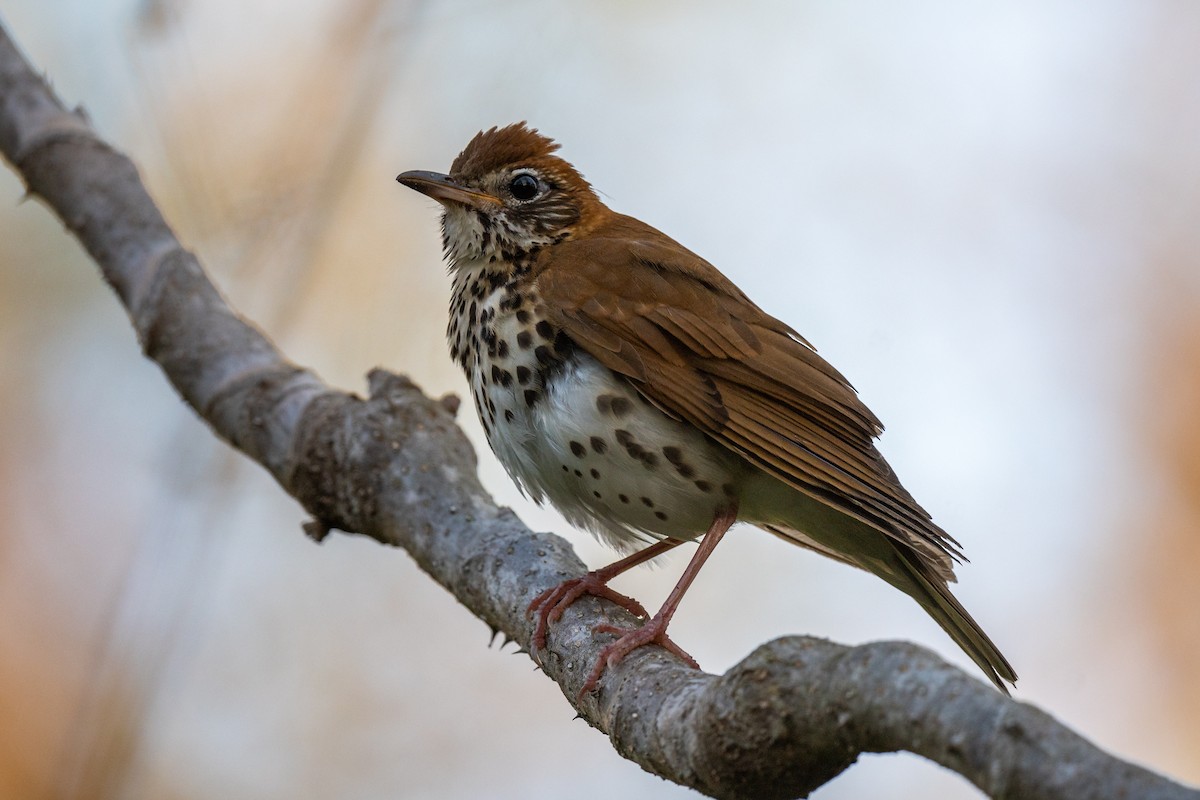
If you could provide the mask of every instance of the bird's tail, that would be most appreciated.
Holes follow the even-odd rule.
[[[762,524],[764,528],[780,537],[875,574],[914,599],[948,634],[1003,693],[1009,694],[1007,685],[1018,680],[1015,671],[996,646],[949,590],[948,581],[952,574],[945,568],[940,569],[921,554],[889,539],[877,531],[856,521],[847,526],[844,519],[841,525],[823,526],[824,542],[790,527],[777,524]],[[844,527],[856,528],[852,533]]]
[[[945,579],[941,577],[917,554],[896,546],[895,574],[880,576],[915,599],[922,607],[948,634],[1003,693],[1009,694],[1007,684],[1016,683],[1017,676],[1013,668],[988,636],[950,591]]]

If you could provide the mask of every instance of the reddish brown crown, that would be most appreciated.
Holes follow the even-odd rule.
[[[496,127],[477,133],[454,161],[451,167],[451,174],[457,177],[478,177],[508,165],[539,159],[555,153],[561,146],[555,141],[530,128],[522,121],[502,128]]]

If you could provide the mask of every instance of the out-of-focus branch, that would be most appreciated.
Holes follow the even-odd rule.
[[[0,149],[34,195],[42,199],[91,254],[127,309],[144,350],[215,433],[262,465],[315,517],[308,531],[318,539],[334,527],[406,549],[422,568],[486,623],[519,643],[528,643],[533,629],[523,610],[538,591],[584,570],[564,539],[528,531],[508,509],[498,508],[477,481],[475,457],[446,404],[429,399],[406,378],[378,371],[370,375],[370,398],[363,399],[327,388],[315,375],[287,361],[261,333],[227,306],[194,257],[183,249],[151,200],[130,161],[96,136],[80,114],[67,111],[0,28]],[[599,689],[577,706],[584,719],[609,735],[617,750],[649,771],[718,798],[800,797],[831,779],[866,752],[911,751],[953,769],[996,798],[1193,798],[1200,794],[1104,753],[1042,712],[1010,700],[921,649],[904,643],[881,643],[851,648],[812,638],[790,637],[763,645],[722,677],[691,670],[658,648],[643,648],[606,673]],[[614,604],[587,597],[573,605],[555,628],[542,662],[546,673],[573,699],[604,643],[590,632],[597,623],[630,624],[634,621]]]

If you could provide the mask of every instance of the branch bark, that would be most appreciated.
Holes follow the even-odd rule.
[[[315,517],[306,529],[318,541],[332,528],[364,534],[384,544],[403,547],[427,573],[494,629],[525,645],[533,632],[523,610],[537,592],[585,569],[563,538],[529,531],[508,508],[498,508],[477,480],[475,454],[453,419],[452,405],[431,400],[406,378],[381,371],[371,373],[367,400],[330,389],[309,371],[287,361],[260,331],[229,308],[192,254],[183,249],[144,188],[131,161],[100,139],[80,113],[68,111],[21,55],[0,26],[0,149],[34,196],[42,199],[93,257],[127,310],[146,355],[158,363],[178,392],[216,434],[262,465]],[[917,646],[896,642],[847,647],[815,638],[787,637],[762,645],[722,677],[691,670],[657,647],[642,648],[605,674],[599,689],[576,706],[583,719],[608,735],[618,752],[654,774],[719,798],[787,798],[806,795],[850,766],[860,753],[907,750],[955,770],[993,798],[1200,798],[1200,793],[1107,754],[1033,706],[1010,700]],[[633,624],[626,612],[609,602],[587,597],[572,606],[557,626],[541,665],[572,701],[605,641],[590,633],[595,624]]]

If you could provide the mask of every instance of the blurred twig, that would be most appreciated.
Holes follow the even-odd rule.
[[[316,518],[309,531],[319,536],[334,526],[402,547],[477,616],[518,642],[528,642],[532,629],[522,610],[536,592],[584,568],[559,537],[529,532],[508,510],[496,507],[476,479],[474,455],[445,406],[424,396],[408,379],[376,371],[367,401],[329,389],[309,372],[288,362],[259,331],[228,308],[191,254],[183,250],[147,194],[131,162],[98,138],[81,117],[66,110],[0,29],[0,148],[34,195],[43,199],[93,256],[128,311],[144,349],[213,431],[271,472]],[[657,648],[644,648],[604,675],[599,691],[579,704],[580,716],[609,735],[618,751],[653,773],[717,797],[792,797],[806,794],[849,767],[860,753],[910,750],[959,772],[994,798],[1199,798],[1200,793],[1107,755],[1039,710],[1004,697],[920,648],[898,642],[850,648],[817,639],[792,637],[765,644],[720,678],[691,670]],[[590,597],[573,605],[557,628],[542,666],[571,698],[602,647],[590,631],[595,624],[631,622],[617,606]]]

